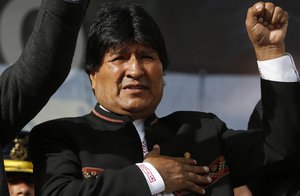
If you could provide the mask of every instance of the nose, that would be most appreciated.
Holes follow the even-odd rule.
[[[128,62],[128,66],[126,72],[126,77],[130,78],[137,79],[143,76],[144,74],[144,69],[143,65],[141,61],[135,57],[133,56]]]

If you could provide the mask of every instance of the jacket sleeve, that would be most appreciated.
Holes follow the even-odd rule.
[[[7,68],[2,74],[0,80],[0,124],[1,128],[0,135],[0,142],[3,146],[16,136],[19,130],[23,128],[43,107],[63,82],[69,73],[79,30],[88,5],[89,0],[42,0],[37,19],[33,30],[19,59],[12,65]]]
[[[300,83],[296,82],[275,82],[263,80],[261,81],[262,91],[262,105],[263,109],[262,124],[262,128],[251,129],[247,131],[238,131],[224,130],[222,136],[224,153],[236,186],[247,184],[249,179],[258,176],[267,180],[272,178],[274,176],[295,172],[288,169],[300,164],[300,159],[299,155],[300,151],[300,145],[299,141],[300,135]]]
[[[30,151],[32,158],[34,167],[35,179],[35,194],[43,196],[83,196],[133,196],[151,196],[150,190],[143,174],[139,168],[134,164],[129,163],[119,168],[104,169],[103,171],[92,173],[93,172],[84,173],[82,170],[82,160],[79,160],[79,156],[84,157],[85,149],[82,148],[78,149],[76,142],[69,138],[76,137],[76,141],[81,139],[77,137],[68,135],[71,131],[69,124],[65,124],[61,126],[54,123],[48,123],[46,122],[34,127],[30,136]],[[69,128],[69,131],[64,130]]]
[[[298,82],[293,83],[287,82],[272,82],[262,80],[262,93],[263,115],[263,128],[268,130],[266,138],[266,143],[267,143],[280,154],[287,158],[295,159],[299,161],[300,147],[299,143],[300,133],[300,90],[300,83]]]

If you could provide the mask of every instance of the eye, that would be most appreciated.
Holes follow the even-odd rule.
[[[142,58],[145,59],[155,59],[150,55],[143,55]]]
[[[140,58],[142,59],[149,60],[154,60],[155,58],[153,55],[149,54],[141,54]]]
[[[119,55],[120,56],[116,56],[111,59],[110,62],[121,61],[125,60],[125,56]]]

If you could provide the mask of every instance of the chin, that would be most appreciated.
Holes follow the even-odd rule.
[[[145,110],[147,107],[145,106],[127,106],[129,107],[125,107],[124,109],[129,112],[132,113],[140,112]]]
[[[152,114],[154,111],[155,110],[150,110],[149,112],[149,108],[153,108],[150,106],[144,105],[141,105],[137,106],[128,106],[123,109],[128,113],[126,115],[134,117],[143,118],[145,118]]]

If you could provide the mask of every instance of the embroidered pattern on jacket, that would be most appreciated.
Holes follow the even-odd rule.
[[[105,170],[101,168],[89,167],[85,167],[83,168],[82,169],[82,174],[84,179],[87,179],[92,177],[97,178],[98,178],[98,174],[99,174]]]
[[[229,169],[226,163],[225,157],[223,155],[219,157],[209,165],[210,171],[208,175],[212,180],[212,182],[203,188],[206,188],[210,186],[216,182],[220,179],[228,174],[229,174]]]
[[[208,175],[207,176],[211,177],[212,181],[211,183],[205,186],[203,186],[203,188],[207,188],[212,185],[223,177],[229,174],[229,169],[226,163],[226,161],[223,155],[214,160],[209,166],[210,170],[210,171]],[[176,196],[181,196],[189,194],[191,192],[185,191],[179,191],[174,193],[175,195]]]
[[[110,122],[119,123],[124,123],[124,121],[122,120],[115,119],[109,118],[100,114],[94,109],[91,111],[98,117],[102,119]]]

